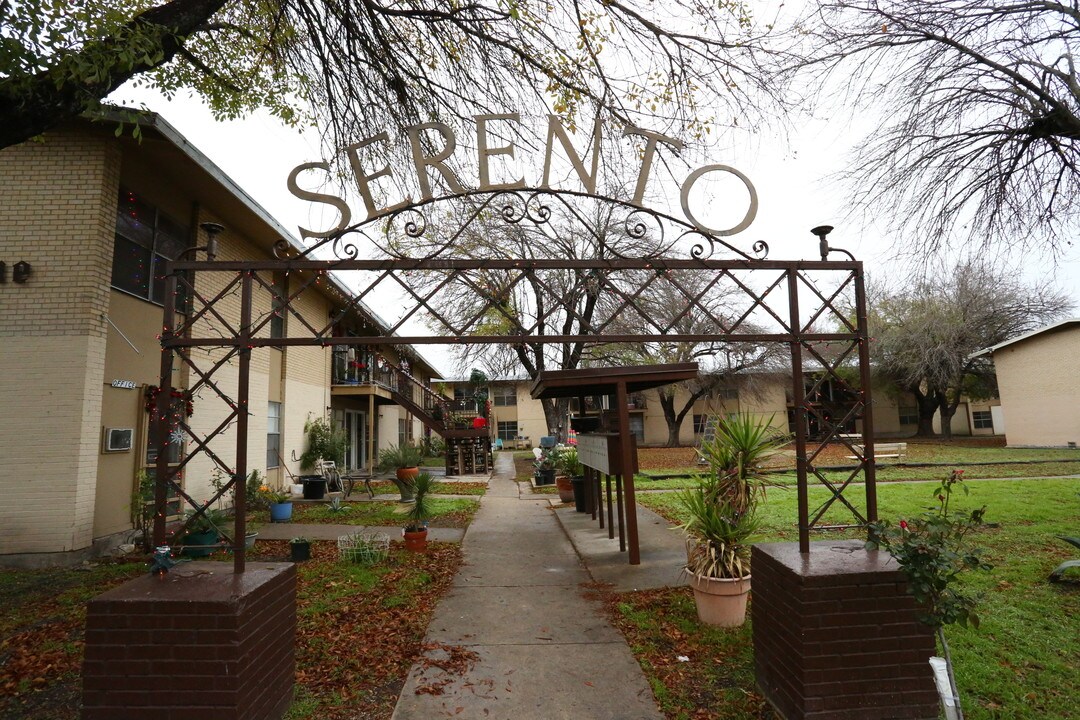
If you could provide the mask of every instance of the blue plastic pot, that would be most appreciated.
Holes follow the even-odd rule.
[[[288,522],[291,518],[293,506],[293,502],[287,502],[283,503],[271,503],[269,506],[271,522]]]

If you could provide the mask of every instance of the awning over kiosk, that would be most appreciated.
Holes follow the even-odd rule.
[[[629,426],[628,395],[634,393],[692,379],[698,376],[698,363],[590,368],[541,372],[529,392],[534,399],[547,399],[595,396],[613,396],[618,425],[619,457],[613,466],[621,469],[621,482],[616,482],[616,493],[621,484],[625,495],[625,532],[630,565],[640,564],[634,477],[636,447],[627,439],[631,437]],[[608,509],[609,537],[614,527],[611,508],[611,483],[608,479]],[[593,493],[593,511],[594,519],[601,503],[599,493]],[[599,490],[599,472],[594,468],[589,471],[595,478],[595,487]],[[599,508],[601,527],[603,527],[603,511]],[[620,524],[620,542],[624,529]]]

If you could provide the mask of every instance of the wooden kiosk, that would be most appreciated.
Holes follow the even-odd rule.
[[[610,397],[614,417],[610,427],[604,427],[604,420],[608,418],[602,409],[598,411],[599,431],[578,433],[579,458],[587,470],[586,486],[591,489],[590,510],[603,528],[604,524],[600,474],[607,476],[607,520],[609,537],[614,538],[614,521],[619,520],[620,551],[628,549],[630,565],[640,564],[634,477],[637,466],[636,445],[629,428],[628,394],[696,378],[698,374],[697,362],[642,366],[604,367],[541,372],[531,388],[531,396],[536,399],[579,398],[580,406],[584,410],[586,397]],[[612,507],[611,481],[614,476],[617,508]]]

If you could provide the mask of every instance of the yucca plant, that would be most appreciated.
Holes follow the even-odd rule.
[[[421,448],[413,444],[406,442],[399,445],[391,445],[383,449],[379,453],[378,469],[382,472],[396,469],[416,467],[424,460],[424,454]]]
[[[750,575],[750,547],[746,541],[760,526],[752,513],[739,513],[731,504],[716,499],[715,480],[705,479],[697,487],[684,489],[677,496],[690,517],[679,527],[687,533],[687,572],[705,577],[739,579]]]
[[[709,466],[711,478],[716,481],[707,483],[707,488],[715,493],[715,501],[730,505],[739,516],[751,514],[756,503],[765,498],[766,486],[778,484],[769,482],[761,471],[765,461],[776,455],[789,440],[786,434],[778,432],[772,425],[772,417],[762,420],[745,413],[740,413],[717,422],[715,436],[702,443],[699,451]]]
[[[407,523],[405,527],[405,532],[418,532],[426,527],[427,523],[434,511],[434,501],[431,496],[438,484],[430,473],[421,472],[414,481],[414,501],[409,504],[399,506],[396,512],[405,516]]]

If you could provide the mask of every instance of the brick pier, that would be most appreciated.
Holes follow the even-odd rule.
[[[916,620],[914,599],[907,594],[904,574],[886,553],[864,551],[862,540],[812,542],[810,554],[800,554],[796,543],[773,543],[754,545],[752,557],[752,614],[756,680],[767,699],[785,720],[935,720],[938,716],[938,700],[928,660],[936,652],[932,629]]]
[[[296,574],[292,563],[248,563],[246,573],[234,575],[231,562],[195,562],[182,564],[161,578],[146,575],[107,592],[89,602],[83,672],[83,720],[122,720],[152,717],[164,720],[272,720],[283,716],[293,698]]]

